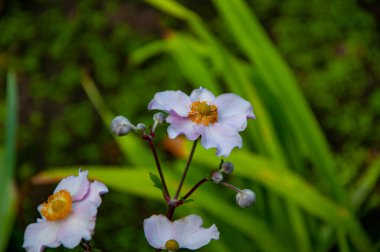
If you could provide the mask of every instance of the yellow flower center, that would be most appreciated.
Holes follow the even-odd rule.
[[[179,245],[177,241],[172,239],[170,240],[168,240],[165,244],[166,249],[170,251],[177,251],[179,249]]]
[[[208,125],[213,124],[218,121],[218,114],[217,107],[214,105],[210,105],[205,101],[196,101],[191,104],[191,108],[189,113],[188,116],[194,123],[198,124],[202,124],[206,126],[210,126]]]
[[[41,210],[41,214],[49,221],[53,221],[60,220],[65,218],[70,214],[72,207],[72,201],[70,193],[66,190],[61,190],[49,196],[48,201],[43,203]]]

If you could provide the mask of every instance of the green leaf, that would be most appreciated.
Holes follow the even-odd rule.
[[[157,175],[151,172],[149,174],[151,180],[152,180],[154,187],[159,188],[157,189],[163,190],[162,182],[161,181]]]

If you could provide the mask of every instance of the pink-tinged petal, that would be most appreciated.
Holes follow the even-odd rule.
[[[210,103],[214,101],[215,97],[210,91],[206,89],[201,87],[201,88],[193,90],[190,96],[190,98],[192,102],[199,101],[205,101],[210,102]]]
[[[91,202],[82,201],[80,202],[74,202],[72,212],[66,219],[62,220],[59,230],[57,233],[57,238],[65,247],[69,248],[73,248],[77,246],[82,239],[90,240],[94,231],[97,211],[97,208],[95,204]]]
[[[187,240],[195,231],[196,233],[203,223],[203,221],[200,216],[194,215],[190,215],[183,218],[177,220],[173,222],[173,227],[175,231],[174,238],[179,243],[181,247],[183,241]]]
[[[173,239],[173,228],[172,224],[165,215],[154,215],[149,218],[145,219],[143,224],[145,236],[150,246],[157,249],[165,249],[165,245],[167,241]]]
[[[170,114],[174,114],[182,117],[186,117],[189,111],[191,103],[190,97],[181,91],[163,91],[165,92],[160,92],[155,94],[154,98],[149,102],[148,109],[151,110],[162,110]]]
[[[167,122],[171,124],[168,128],[168,132],[169,138],[173,139],[177,137],[178,135],[182,134],[186,136],[189,140],[193,140],[197,139],[200,135],[194,128],[194,124],[191,120],[187,118],[169,115],[166,119]]]
[[[175,232],[175,239],[179,244],[181,248],[185,248],[193,250],[199,249],[200,247],[204,246],[209,243],[213,239],[219,239],[219,234],[218,230],[214,224],[209,228],[205,228],[201,227],[204,221],[199,216],[195,215],[190,215],[186,217],[178,220],[173,223]]]
[[[216,156],[223,156],[227,157],[230,153],[234,147],[242,148],[242,139],[236,130],[225,124],[215,123],[214,125],[207,127],[202,128],[203,130],[201,141],[202,146],[203,146],[207,149],[214,147],[217,148]]]
[[[73,201],[78,201],[82,199],[88,192],[89,187],[90,183],[87,178],[88,171],[83,171],[79,170],[79,175],[77,176],[70,176],[66,178],[63,179],[57,186],[54,192],[55,193],[61,190],[65,190],[69,191]]]
[[[23,247],[29,252],[42,252],[45,247],[56,248],[61,244],[57,238],[56,234],[57,234],[59,227],[59,222],[50,222],[39,219],[37,223],[35,223],[28,225],[25,231]]]
[[[212,226],[206,229],[201,227],[198,231],[194,233],[186,240],[181,242],[181,247],[186,248],[192,250],[196,250],[206,245],[213,239],[218,240],[219,238],[219,232],[214,223]]]
[[[99,207],[102,201],[100,196],[108,192],[108,189],[103,183],[96,181],[90,183],[90,186],[88,194],[86,196],[82,201],[88,201],[93,203],[97,206],[95,207]]]
[[[247,118],[255,118],[252,107],[250,103],[239,96],[232,94],[222,94],[215,99],[214,103],[218,108],[218,122],[221,123],[226,124],[238,131],[241,131],[245,129],[247,124]]]

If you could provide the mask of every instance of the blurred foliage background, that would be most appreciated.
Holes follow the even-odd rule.
[[[96,247],[106,251],[153,251],[146,243],[142,229],[142,220],[159,210],[166,212],[156,188],[138,189],[151,184],[147,172],[155,171],[147,147],[132,136],[115,140],[107,129],[112,115],[124,114],[133,122],[151,123],[152,113],[146,110],[147,105],[157,91],[180,89],[189,94],[193,88],[203,86],[217,93],[234,91],[252,102],[257,116],[243,135],[244,150],[234,150],[229,159],[236,164],[236,173],[231,180],[237,186],[254,188],[259,198],[255,207],[247,210],[239,209],[234,203],[234,193],[208,184],[194,196],[195,201],[176,212],[178,218],[190,212],[200,213],[207,224],[216,223],[221,232],[221,240],[213,242],[201,251],[379,251],[380,199],[379,195],[380,89],[380,4],[374,0],[359,0],[301,1],[297,0],[171,1],[150,0],[66,1],[0,1],[0,126],[3,131],[0,150],[1,174],[0,251],[22,251],[23,233],[26,226],[38,217],[36,208],[55,189],[56,177],[76,173],[78,167],[88,168],[95,178],[109,185],[111,193],[107,194],[100,209],[94,238]],[[165,164],[169,178],[174,182],[182,168],[184,160],[177,161],[176,152],[170,151],[174,144],[165,144],[165,130],[161,129],[156,141],[164,150],[160,154]],[[214,150],[206,152],[199,146],[189,180],[194,182],[220,163],[213,156]],[[213,206],[206,205],[212,199]]]

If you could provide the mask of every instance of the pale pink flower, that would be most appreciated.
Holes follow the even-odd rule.
[[[49,196],[48,201],[40,205],[38,210],[43,218],[37,219],[37,223],[34,223],[27,226],[24,237],[24,242],[23,247],[29,252],[39,252],[43,251],[45,247],[49,247],[54,248],[63,245],[68,248],[73,248],[77,246],[83,238],[85,240],[90,240],[94,232],[97,210],[101,203],[101,195],[109,191],[103,183],[96,181],[90,183],[87,177],[88,171],[83,171],[79,170],[79,176],[70,176],[62,180],[56,188],[53,195]]]
[[[216,97],[209,91],[204,88],[194,89],[190,97],[181,91],[167,91],[156,93],[153,99],[148,105],[148,109],[162,110],[169,114],[166,120],[170,125],[168,128],[168,134],[171,139],[175,138],[181,134],[185,135],[189,140],[195,140],[201,136],[201,144],[207,149],[214,147],[217,149],[216,155],[221,156],[228,156],[234,147],[242,148],[242,140],[238,132],[242,131],[247,127],[247,118],[255,118],[251,104],[239,96],[231,93],[223,94]]]
[[[213,239],[219,239],[219,232],[215,224],[208,228],[202,228],[203,220],[198,215],[190,215],[184,218],[171,222],[165,215],[154,215],[149,218],[144,220],[144,232],[148,242],[153,248],[160,249],[166,249],[171,251],[175,251],[182,248],[193,250],[199,249],[199,248],[208,244]]]

